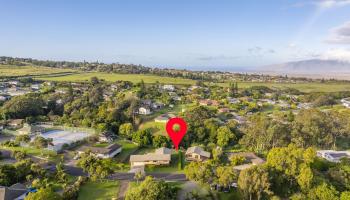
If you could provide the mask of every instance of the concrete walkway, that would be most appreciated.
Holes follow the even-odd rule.
[[[128,189],[129,185],[129,181],[121,181],[120,184],[118,198],[118,200],[123,200],[125,199],[125,195]]]

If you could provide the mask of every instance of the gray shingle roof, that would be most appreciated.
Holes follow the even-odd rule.
[[[210,154],[211,155],[209,152],[205,151],[200,147],[196,146],[192,147],[191,147],[187,149],[186,154],[190,154],[195,153],[200,155],[204,157],[210,158]]]

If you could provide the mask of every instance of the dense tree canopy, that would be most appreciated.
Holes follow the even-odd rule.
[[[147,176],[144,181],[139,185],[128,190],[125,197],[126,200],[137,200],[141,199],[146,200],[175,200],[176,198],[176,189],[172,187],[167,183],[163,181],[157,181],[153,179],[154,178]]]

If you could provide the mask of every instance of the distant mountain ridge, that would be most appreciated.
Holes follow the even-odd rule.
[[[271,72],[287,74],[308,74],[329,75],[329,73],[334,74],[346,73],[350,73],[350,62],[335,60],[312,59],[310,59],[312,60],[304,60],[300,61],[290,62],[274,65],[264,66],[258,69],[258,71]]]

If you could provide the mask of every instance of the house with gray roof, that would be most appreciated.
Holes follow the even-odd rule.
[[[27,188],[22,184],[18,183],[9,187],[1,186],[0,187],[0,200],[20,200],[24,199],[26,195],[28,192]]]
[[[112,158],[122,151],[122,146],[118,144],[112,144],[106,147],[99,147],[87,146],[83,146],[76,151],[80,154],[90,151],[93,154],[100,158]]]
[[[17,130],[18,133],[22,135],[27,134],[31,135],[34,134],[41,134],[44,130],[44,128],[40,126],[32,125],[25,123],[22,128]]]
[[[210,158],[211,154],[209,152],[205,151],[200,147],[199,146],[196,146],[188,148],[185,154],[185,156],[187,161],[204,161]]]
[[[130,161],[131,167],[143,166],[148,165],[169,165],[171,161],[171,153],[172,153],[171,149],[165,148],[164,147],[162,148],[156,149],[154,153],[149,153],[142,155],[131,155],[130,157]]]
[[[340,160],[344,158],[349,158],[350,160],[350,151],[344,151],[326,150],[320,150],[318,151],[317,152],[317,156],[325,159],[331,162],[337,163],[342,161]]]

